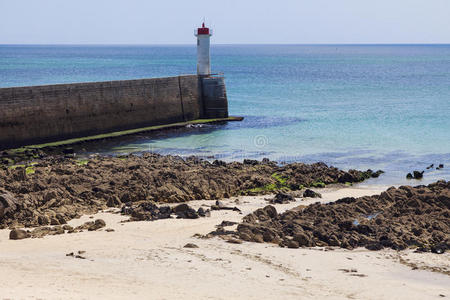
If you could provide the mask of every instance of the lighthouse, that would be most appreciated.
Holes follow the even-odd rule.
[[[210,55],[210,38],[212,34],[212,30],[205,26],[204,21],[201,28],[197,28],[195,32],[195,36],[197,37],[197,74],[201,76],[208,76],[211,74]]]
[[[206,24],[202,22],[202,27],[195,29],[195,35],[197,38],[197,73],[200,84],[203,106],[200,114],[202,118],[228,118],[228,103],[223,73],[215,74],[211,74],[210,55],[210,38],[212,34],[212,30],[204,25]]]

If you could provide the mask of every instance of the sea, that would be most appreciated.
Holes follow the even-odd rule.
[[[292,162],[322,162],[344,169],[383,169],[386,173],[367,182],[375,185],[426,184],[439,179],[450,180],[450,45],[213,45],[211,51],[213,72],[223,73],[226,81],[230,115],[246,117],[243,121],[224,124],[191,126],[185,129],[151,134],[95,144],[84,150],[88,153],[114,154],[152,152],[185,156],[196,155],[210,160],[219,159],[227,161],[268,158],[282,164]],[[157,46],[140,45],[0,45],[0,87],[131,79],[196,74],[196,45]],[[423,180],[406,180],[405,175],[414,170],[425,171]],[[435,169],[440,164],[444,164],[444,169]]]

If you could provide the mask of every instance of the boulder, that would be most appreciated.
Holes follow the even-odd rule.
[[[14,229],[12,230],[11,230],[9,235],[9,239],[13,240],[17,240],[24,239],[30,237],[30,236],[25,230],[19,229]]]
[[[303,246],[308,247],[313,245],[313,243],[311,237],[304,233],[298,233],[294,235],[293,240],[297,242],[300,245],[298,246]]]
[[[287,204],[287,203],[295,201],[295,198],[291,195],[287,193],[282,192],[278,192],[274,197],[274,198],[270,200],[270,203],[275,204]]]
[[[413,171],[413,175],[414,179],[422,179],[423,177],[424,171]]]
[[[173,212],[177,215],[178,218],[189,219],[194,219],[199,218],[199,214],[192,208],[186,204],[180,204],[173,208]]]
[[[310,189],[306,189],[303,194],[303,197],[316,198],[322,198],[322,195],[320,193],[314,192],[314,191]]]
[[[287,243],[287,247],[290,248],[294,248],[292,249],[298,248],[300,247],[298,242],[293,240],[289,240]]]
[[[88,227],[88,231],[93,231],[97,230],[106,226],[106,224],[104,220],[100,219],[97,219]]]
[[[372,173],[371,176],[373,178],[378,178],[381,174],[385,173],[385,172],[381,170],[377,170],[377,171]]]

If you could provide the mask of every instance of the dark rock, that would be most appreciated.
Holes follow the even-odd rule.
[[[208,209],[205,210],[205,209],[201,207],[197,210],[197,214],[201,217],[210,217],[211,215],[210,210]]]
[[[275,243],[279,243],[279,239],[275,231],[271,230],[265,230],[263,234],[263,238],[264,242]]]
[[[239,236],[242,240],[247,241],[252,241],[252,237],[250,236],[251,235],[245,232],[239,232]]]
[[[444,243],[440,243],[435,245],[434,245],[430,247],[430,249],[432,253],[441,254],[445,253],[445,251],[449,249],[449,246]]]
[[[368,244],[365,247],[369,250],[375,251],[380,250],[381,250],[385,247],[380,243],[376,242],[372,242]]]
[[[413,171],[413,175],[414,179],[422,179],[423,177],[424,171],[420,172],[421,171]]]
[[[184,204],[180,204],[172,208],[172,210],[175,214],[180,213],[182,213],[188,211],[189,209],[190,208],[188,204],[182,203]]]
[[[199,248],[198,245],[191,243],[187,243],[189,244],[184,245],[184,248]]]
[[[25,230],[19,229],[14,229],[12,230],[11,230],[9,235],[9,239],[13,240],[17,240],[24,239],[30,237],[30,236]]]
[[[72,148],[65,148],[62,150],[63,154],[74,154],[74,149]]]
[[[122,204],[119,198],[115,195],[112,195],[108,197],[108,200],[106,205],[109,207],[118,207]]]
[[[378,170],[370,175],[372,176],[370,177],[374,178],[378,178],[381,174],[385,173],[385,172],[381,170]]]
[[[238,244],[242,244],[242,241],[238,239],[232,238],[230,238],[226,240],[227,243]]]
[[[261,243],[265,242],[264,241],[263,235],[258,233],[259,234],[254,234],[252,238],[254,242]]]
[[[248,159],[244,159],[243,162],[243,164],[252,165],[258,165],[259,163],[259,161],[255,160]]]
[[[216,161],[212,163],[193,157],[183,159],[179,157],[145,153],[139,156],[129,155],[114,157],[98,156],[89,158],[89,163],[85,164],[70,158],[72,150],[65,150],[61,147],[50,147],[43,150],[29,150],[19,153],[12,151],[0,152],[0,161],[25,161],[30,158],[38,159],[37,164],[33,165],[34,175],[27,177],[26,168],[20,167],[13,169],[0,168],[0,228],[7,228],[18,224],[32,227],[41,225],[62,224],[85,213],[94,213],[107,207],[123,207],[122,213],[130,215],[130,221],[143,220],[154,220],[170,217],[171,212],[159,205],[165,203],[179,203],[191,200],[212,199],[216,200],[246,194],[267,194],[271,192],[265,186],[275,186],[281,189],[289,188],[298,189],[302,186],[310,186],[316,183],[327,184],[334,183],[348,175],[346,181],[360,181],[366,179],[368,173],[354,170],[344,171],[321,163],[311,164],[295,163],[279,165],[266,159],[261,163],[249,160],[244,163]],[[218,208],[240,211],[237,207]],[[275,173],[287,181],[281,183]],[[62,218],[56,218],[56,213],[62,212]],[[194,213],[188,212],[189,217],[195,217]],[[130,201],[130,205],[122,205]]]
[[[63,230],[65,230],[70,231],[74,229],[72,226],[65,224],[66,225],[62,226]]]
[[[225,162],[221,160],[214,160],[213,163],[214,166],[226,166],[226,162]]]
[[[54,217],[50,219],[50,225],[60,225],[60,224],[59,220],[55,217]]]
[[[244,217],[242,223],[238,224],[237,229],[240,238],[247,241],[277,243],[283,247],[295,247],[295,244],[288,245],[291,240],[297,242],[298,246],[331,246],[352,249],[359,247],[365,247],[371,250],[379,250],[387,247],[396,250],[401,250],[411,247],[417,247],[436,253],[442,253],[449,249],[448,231],[450,233],[450,223],[445,221],[450,217],[450,182],[440,181],[426,186],[420,185],[416,187],[404,186],[397,188],[392,187],[379,195],[356,198],[345,198],[326,204],[315,203],[302,209],[294,209],[278,214],[273,206],[267,206]],[[429,249],[422,245],[432,245]]]
[[[303,194],[303,197],[316,198],[321,198],[322,196],[321,194],[313,191],[314,190],[306,189]]]
[[[346,197],[339,199],[333,203],[341,204],[343,203],[347,204],[350,204],[356,201],[356,198],[352,197]]]
[[[299,234],[295,234],[293,238],[294,241],[298,242],[299,246],[303,246],[308,247],[313,245],[313,243],[311,237],[304,233],[297,233]]]
[[[95,231],[106,226],[106,224],[104,220],[100,219],[96,219],[87,229],[89,230],[87,231]]]
[[[300,247],[298,242],[293,240],[289,240],[287,244],[287,247],[290,248],[298,248]]]
[[[286,204],[295,201],[295,198],[291,195],[287,193],[282,192],[278,192],[274,197],[274,198],[270,200],[270,203],[275,204]]]
[[[199,216],[197,212],[192,208],[186,204],[181,204],[173,208],[173,212],[177,215],[178,218],[190,219],[194,219],[199,218]]]
[[[9,213],[12,213],[17,209],[18,201],[13,195],[13,194],[7,191],[4,191],[0,190],[0,219],[5,215]]]

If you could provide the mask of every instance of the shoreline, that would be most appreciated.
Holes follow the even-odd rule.
[[[267,204],[266,196],[241,196],[222,200],[228,205],[234,205],[238,199],[242,215],[234,211],[211,211],[211,217],[192,220],[186,219],[169,219],[150,222],[144,221],[121,223],[127,216],[101,212],[92,216],[106,220],[106,227],[116,230],[110,233],[105,230],[68,234],[16,241],[8,240],[8,230],[0,230],[2,272],[0,276],[0,289],[3,297],[20,298],[105,298],[116,299],[125,297],[144,298],[177,298],[181,297],[223,299],[253,299],[273,297],[288,299],[314,299],[328,297],[339,299],[380,299],[388,297],[399,299],[438,298],[442,295],[449,297],[450,276],[430,271],[435,266],[450,268],[450,254],[413,253],[409,250],[397,252],[389,249],[374,251],[359,248],[354,250],[320,247],[296,249],[281,248],[275,245],[244,242],[240,244],[233,244],[217,237],[206,239],[192,237],[196,234],[204,235],[214,230],[216,225],[225,220],[239,222],[245,215]],[[337,200],[344,195],[356,197],[381,193],[382,189],[362,189],[355,187],[320,189],[323,197],[319,200],[324,202]],[[281,212],[301,204],[308,205],[318,199],[297,200],[293,203],[273,205]],[[68,222],[74,227],[92,219],[88,214]],[[187,202],[195,208],[214,202],[205,200]],[[78,259],[65,254],[84,250],[85,259]],[[196,244],[199,248],[183,248],[188,243]]]
[[[389,194],[389,185],[365,185],[366,179],[384,175],[380,172],[351,170],[343,171],[320,163],[279,165],[268,160],[225,163],[221,161],[210,162],[194,157],[184,158],[146,153],[141,156],[130,155],[119,157],[97,156],[85,161],[68,156],[45,156],[34,164],[0,169],[0,179],[5,183],[0,189],[0,244],[2,248],[0,259],[3,271],[0,275],[0,291],[3,297],[20,298],[132,298],[257,299],[270,297],[288,299],[314,299],[328,297],[339,299],[383,299],[388,297],[402,299],[449,297],[450,253],[417,253],[411,247],[398,251],[388,248],[372,251],[351,243],[351,251],[342,242],[341,246],[330,246],[315,238],[312,246],[291,248],[289,235],[279,242],[246,239],[239,228],[260,211],[272,205],[281,217],[285,213],[311,210],[315,207],[331,207],[338,199],[369,199],[372,195]],[[195,218],[174,213],[184,205],[195,214]],[[168,219],[160,214],[164,206],[170,207],[171,214]],[[279,203],[273,201],[279,193],[288,200]],[[155,209],[160,209],[156,219],[147,220]],[[13,231],[19,233],[19,240],[10,239]],[[200,208],[207,212],[200,216]],[[357,210],[363,214],[364,206]],[[326,220],[325,215],[316,219]]]

